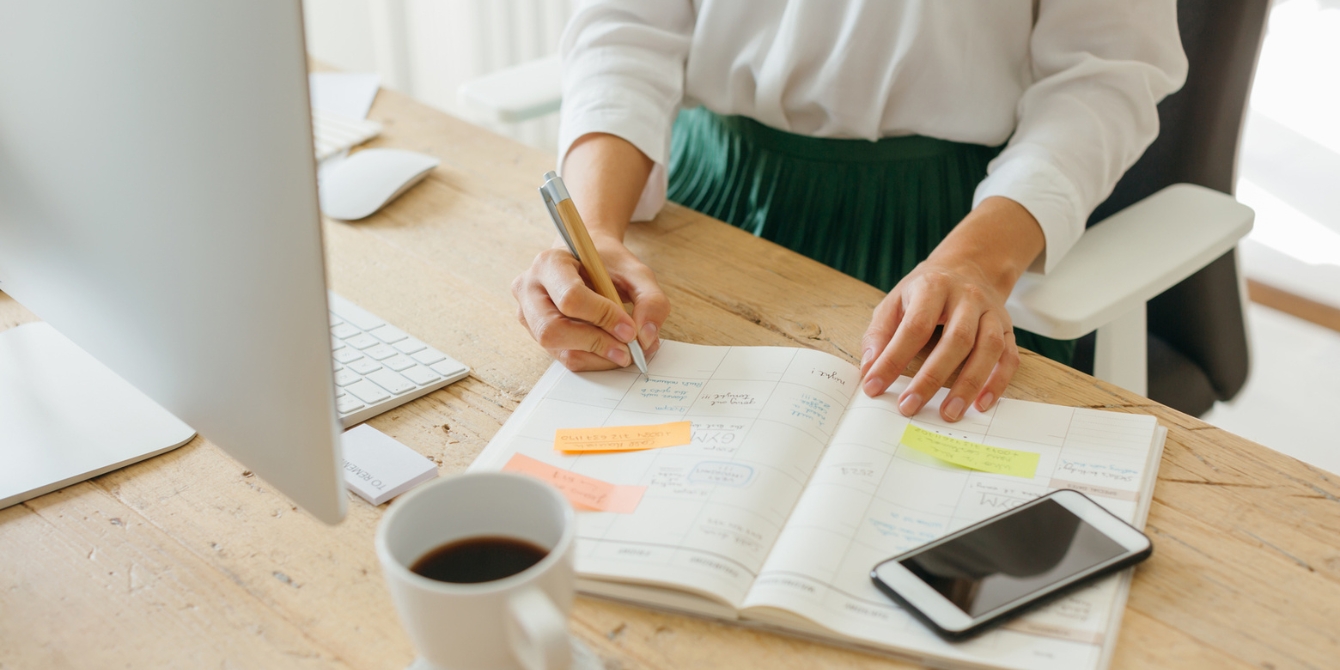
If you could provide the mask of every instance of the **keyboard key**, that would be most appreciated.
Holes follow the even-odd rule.
[[[398,354],[390,358],[383,360],[382,364],[391,369],[397,371],[401,371],[415,365],[414,361],[408,357],[400,354]]]
[[[463,371],[463,366],[454,360],[448,359],[431,365],[430,369],[445,377],[454,377]]]
[[[340,363],[347,364],[357,359],[362,357],[362,353],[356,349],[349,347],[343,347],[333,352],[333,358]]]
[[[347,391],[365,403],[370,404],[374,404],[390,397],[390,394],[377,385],[365,379],[346,387]]]
[[[413,358],[424,365],[431,365],[446,359],[445,355],[435,349],[427,348],[413,355]]]
[[[367,379],[371,380],[393,394],[400,394],[415,388],[415,385],[398,373],[386,369],[382,369],[366,375]]]
[[[360,333],[361,331],[357,328],[347,323],[341,323],[332,327],[331,330],[332,335],[338,338],[343,339],[351,337]]]
[[[357,315],[350,313],[340,314],[341,318],[365,331],[376,328],[386,323],[380,319],[370,315]]]
[[[412,354],[424,349],[428,346],[421,341],[411,337],[394,344],[395,348],[404,353],[408,354]]]
[[[329,311],[339,317],[365,331],[373,329],[385,324],[383,320],[355,305],[337,294],[329,293],[328,298]]]
[[[349,368],[362,375],[366,375],[383,367],[377,363],[367,358],[361,358],[349,364]]]
[[[376,360],[383,360],[400,354],[396,350],[384,344],[380,344],[364,351],[364,355]]]
[[[394,343],[408,338],[407,334],[399,329],[389,325],[388,324],[369,332],[375,337],[386,343]]]
[[[380,344],[380,342],[366,333],[361,333],[344,340],[347,345],[360,349],[366,349]]]
[[[335,398],[340,417],[344,419],[383,412],[430,388],[443,383],[445,378],[459,378],[466,369],[462,364],[418,339],[333,293],[329,293],[332,363],[332,369],[337,381]]]
[[[426,385],[441,379],[441,376],[426,367],[416,365],[402,371],[401,373],[415,383],[421,386]]]

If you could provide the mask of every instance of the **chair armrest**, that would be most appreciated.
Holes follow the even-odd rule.
[[[1055,339],[1073,339],[1087,334],[1135,309],[1226,253],[1253,228],[1254,212],[1228,195],[1193,184],[1177,184],[1165,188],[1088,229],[1056,268],[1046,276],[1028,273],[1019,281],[1006,304],[1015,326]]]
[[[562,95],[561,56],[555,55],[531,61],[468,80],[458,87],[458,103],[480,121],[515,123],[547,115],[559,109]]]

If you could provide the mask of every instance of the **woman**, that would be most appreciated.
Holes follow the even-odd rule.
[[[1018,366],[1019,344],[1068,364],[1074,345],[1013,329],[1004,302],[1023,271],[1050,271],[1083,232],[1085,220],[1158,133],[1157,102],[1183,84],[1187,66],[1177,29],[1175,0],[800,0],[602,0],[579,8],[563,36],[564,94],[560,135],[560,168],[615,282],[634,304],[633,315],[588,289],[559,241],[513,283],[521,320],[544,347],[572,370],[606,369],[630,363],[626,343],[635,338],[652,354],[670,307],[653,274],[621,242],[629,221],[652,219],[667,197],[770,239],[889,291],[876,309],[862,343],[863,391],[876,397],[900,374],[940,326],[943,334],[897,404],[910,417],[962,366],[940,410],[944,420],[957,421],[971,404],[984,411],[994,405]]]

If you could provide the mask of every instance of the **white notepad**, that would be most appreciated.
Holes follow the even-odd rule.
[[[367,424],[361,424],[343,434],[344,477],[348,488],[372,504],[379,505],[437,476],[436,464],[408,447]]]

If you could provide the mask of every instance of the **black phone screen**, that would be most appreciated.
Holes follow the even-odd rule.
[[[971,532],[901,560],[902,565],[970,616],[976,617],[1126,553],[1122,546],[1053,500],[1046,500],[1014,514],[1002,517]]]

